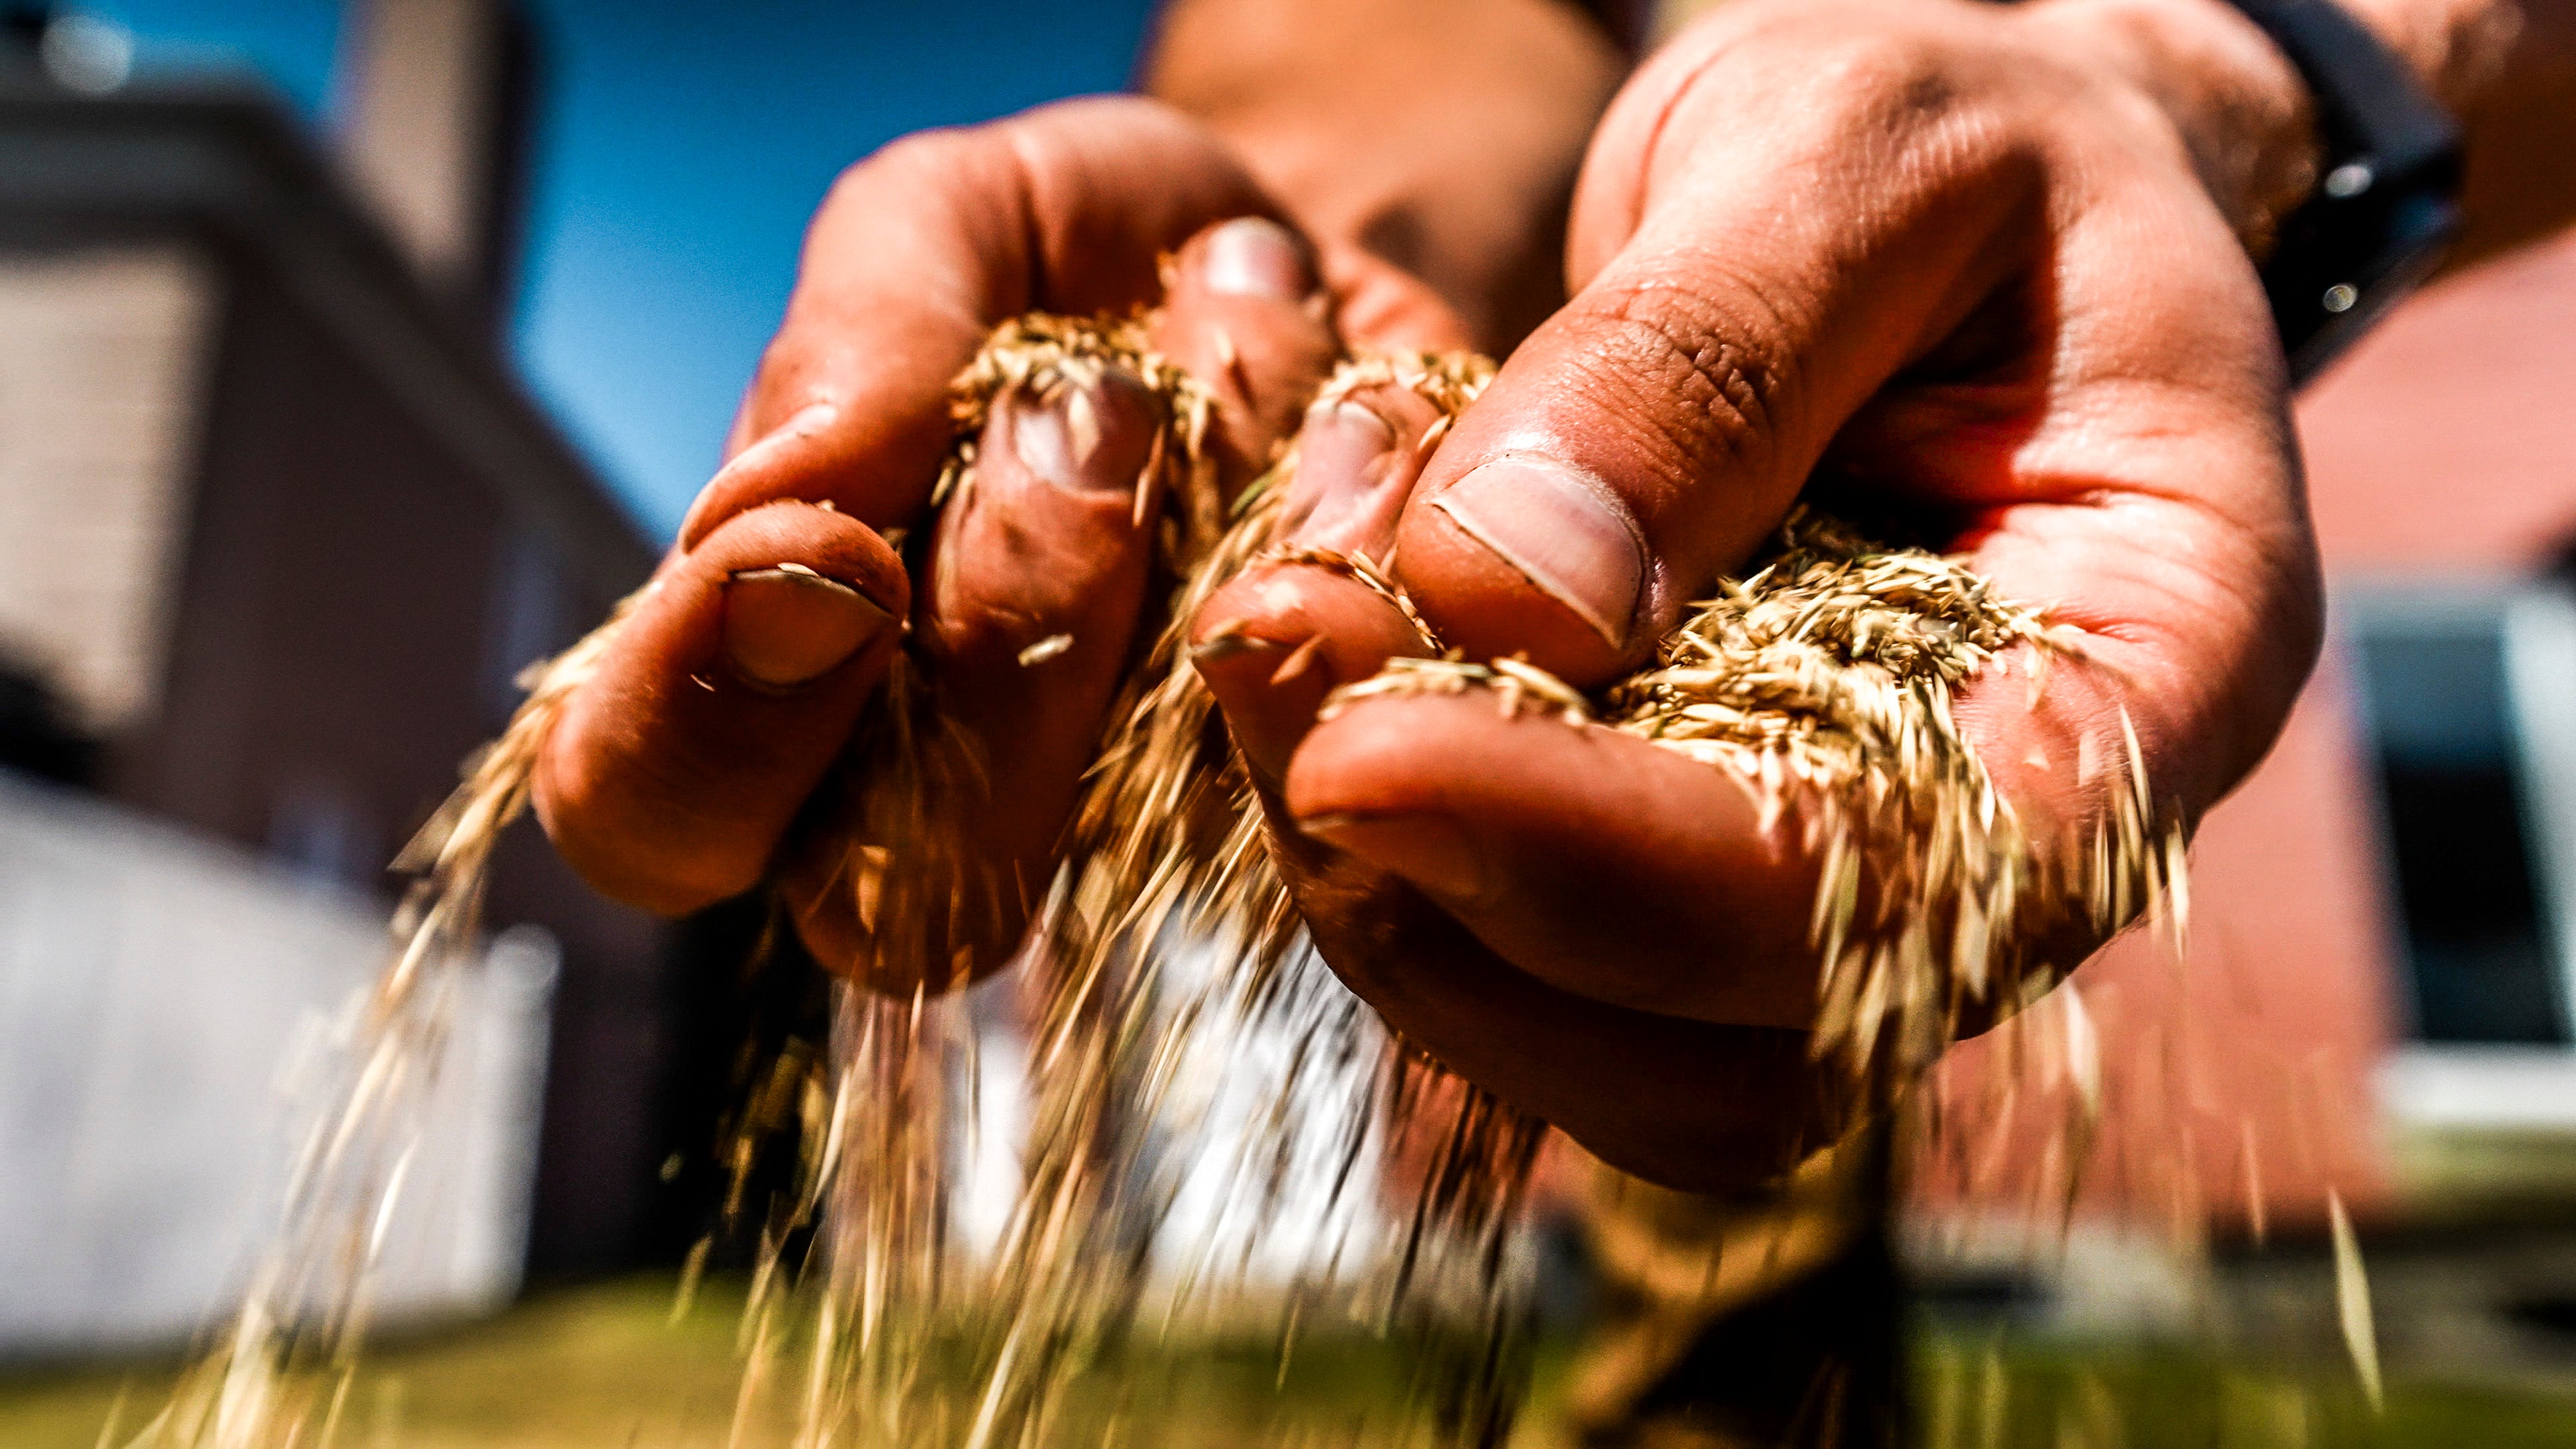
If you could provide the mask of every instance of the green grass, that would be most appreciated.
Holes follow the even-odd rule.
[[[1915,1376],[1920,1442],[1932,1449],[2543,1449],[2576,1445],[2576,1397],[2559,1388],[2516,1389],[2404,1378],[2390,1380],[2383,1412],[2373,1413],[2348,1362],[2266,1366],[2187,1348],[2097,1347],[2086,1351],[1934,1333],[1917,1339]]]
[[[368,1355],[348,1407],[340,1443],[362,1449],[384,1444],[539,1449],[576,1446],[721,1444],[738,1380],[731,1321],[712,1304],[672,1324],[670,1281],[646,1278],[538,1295],[505,1315],[470,1328],[386,1343]],[[91,1449],[120,1400],[124,1426],[136,1428],[167,1399],[178,1365],[162,1362],[0,1380],[0,1443],[12,1449]]]
[[[2178,1348],[2069,1348],[1934,1330],[1918,1337],[1916,1375],[1922,1443],[1935,1449],[2349,1449],[2508,1449],[2576,1444],[2576,1396],[2409,1379],[2392,1380],[2385,1414],[2373,1415],[2345,1363],[2267,1367]],[[715,1449],[726,1444],[740,1374],[733,1336],[741,1299],[717,1288],[674,1324],[670,1280],[652,1277],[543,1293],[487,1324],[385,1343],[369,1355],[336,1441],[346,1449]],[[1064,1436],[1088,1444],[1114,1414],[1137,1442],[1214,1449],[1252,1443],[1286,1417],[1324,1443],[1383,1445],[1358,1425],[1383,1421],[1408,1372],[1402,1352],[1356,1336],[1307,1346],[1292,1360],[1283,1392],[1275,1357],[1257,1348],[1216,1349],[1164,1361],[1136,1355],[1085,1382],[1074,1414],[1089,1430]],[[10,1449],[93,1449],[114,1413],[129,1433],[163,1402],[177,1365],[163,1362],[0,1378],[0,1444]],[[1519,1442],[1532,1447],[1550,1442],[1546,1387],[1563,1369],[1563,1354],[1542,1354],[1542,1391]],[[773,1427],[748,1439],[748,1449],[781,1442]]]
[[[743,1301],[738,1286],[712,1283],[685,1317],[672,1321],[673,1285],[668,1278],[644,1278],[542,1293],[488,1323],[378,1344],[365,1356],[335,1440],[344,1449],[715,1449],[728,1443],[742,1372],[735,1339]],[[1308,1335],[1284,1368],[1264,1344],[1225,1341],[1178,1353],[1136,1348],[1076,1379],[1061,1419],[1065,1443],[1098,1444],[1117,1426],[1116,1443],[1194,1449],[1270,1443],[1283,1425],[1323,1442],[1372,1449],[1401,1442],[1386,1426],[1405,1396],[1412,1358],[1378,1339],[1355,1333]],[[180,1365],[163,1362],[0,1377],[0,1445],[8,1449],[94,1449],[112,1418],[129,1434],[167,1401]],[[744,1439],[745,1449],[785,1443],[787,1415],[773,1398]],[[958,1423],[973,1410],[961,1392],[945,1402]]]

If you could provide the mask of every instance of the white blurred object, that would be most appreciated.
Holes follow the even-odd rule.
[[[174,1343],[228,1313],[276,1221],[285,1170],[300,1124],[289,1111],[295,1083],[380,967],[387,941],[381,907],[364,896],[315,887],[238,851],[0,771],[0,1359]],[[559,948],[543,930],[520,926],[503,933],[467,978],[461,1012],[380,1261],[373,1298],[379,1319],[419,1320],[488,1311],[516,1292],[526,1236],[549,1012]]]
[[[1932,1304],[1971,1303],[1987,1314],[2003,1313],[2023,1327],[2043,1333],[2093,1340],[2181,1338],[2205,1332],[2211,1321],[2213,1284],[2209,1260],[2198,1244],[2178,1239],[2160,1224],[2109,1219],[2018,1218],[1998,1211],[1916,1210],[1901,1215],[1895,1245],[1909,1279]]]
[[[39,58],[47,73],[58,84],[83,94],[100,95],[118,90],[131,76],[134,50],[132,36],[123,26],[98,17],[75,13],[56,19],[46,26],[39,44]]]
[[[2481,1129],[2576,1133],[2576,1053],[2561,1045],[2411,1044],[2394,1051],[2378,1070],[2377,1084],[2382,1111],[2398,1129]]]

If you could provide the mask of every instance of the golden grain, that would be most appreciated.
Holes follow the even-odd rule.
[[[1066,865],[1038,902],[1018,902],[965,850],[960,822],[983,804],[981,763],[941,711],[935,667],[907,651],[827,791],[825,839],[869,936],[839,999],[828,1060],[790,1054],[772,1065],[745,1133],[794,1131],[802,1143],[798,1186],[765,1215],[739,1196],[753,1148],[742,1147],[731,1215],[760,1225],[764,1251],[744,1323],[744,1407],[790,1395],[799,1445],[1033,1447],[1047,1442],[1068,1385],[1135,1324],[1148,1294],[1147,1243],[1175,1188],[1147,1151],[1148,1126],[1224,1042],[1264,1029],[1294,1044],[1291,1075],[1377,1054],[1374,1082],[1328,1128],[1340,1162],[1405,1151],[1428,1165],[1390,1250],[1337,1286],[1328,1302],[1424,1333],[1420,1431],[1439,1442],[1487,1442],[1502,1432],[1519,1388],[1503,1242],[1542,1129],[1381,1030],[1315,961],[1265,849],[1258,803],[1184,646],[1183,629],[1214,590],[1255,561],[1330,568],[1379,591],[1415,625],[1429,651],[1335,694],[1329,712],[1412,692],[1491,691],[1499,708],[1632,735],[1752,783],[1769,826],[1794,829],[1820,866],[1811,932],[1824,972],[1816,1052],[1890,1102],[1961,1029],[2024,1005],[2075,963],[2047,954],[2071,902],[2105,932],[2155,904],[2180,926],[2180,837],[2153,805],[2131,735],[2126,784],[2085,850],[2036,850],[1952,719],[1955,690],[2010,651],[2028,659],[2032,691],[2062,637],[1954,560],[1878,545],[1834,518],[1799,510],[1754,572],[1726,583],[1664,640],[1654,666],[1590,697],[1521,659],[1456,658],[1374,559],[1277,544],[1277,514],[1294,452],[1229,506],[1206,453],[1208,390],[1150,350],[1143,318],[1025,318],[997,330],[952,395],[953,445],[933,498],[949,504],[974,488],[976,437],[1004,392],[1084,397],[1113,368],[1139,380],[1165,410],[1135,496],[1172,589],[1154,641],[1125,686],[1069,829]],[[355,1038],[349,1084],[306,1151],[293,1212],[230,1335],[138,1442],[203,1449],[276,1449],[309,1442],[334,1408],[365,1321],[366,1237],[390,1205],[411,1109],[445,1035],[448,987],[471,955],[484,874],[498,833],[522,812],[542,743],[617,631],[625,611],[528,679],[529,699],[402,860],[421,880],[396,923],[397,949]],[[972,1262],[951,1233],[949,1193],[976,1041],[946,989],[999,965],[978,933],[1021,903],[1038,908],[1023,958],[1039,1002],[1029,1039],[1032,1121],[1020,1198],[994,1259]],[[1318,402],[1374,386],[1409,388],[1441,411],[1427,449],[1492,375],[1482,358],[1375,355],[1343,364]],[[1280,1202],[1291,1134],[1283,1098],[1228,1188],[1263,1212]],[[962,1399],[921,1367],[965,1324],[973,1390]],[[779,1245],[810,1228],[824,1245],[800,1274],[787,1272]],[[1267,1302],[1292,1325],[1328,1304],[1303,1288]],[[1032,667],[1072,646],[1057,634],[1020,653]],[[1074,408],[1075,449],[1088,451],[1097,420]],[[1218,970],[1178,971],[1185,951],[1212,952]],[[1225,1297],[1193,1278],[1175,1296]]]

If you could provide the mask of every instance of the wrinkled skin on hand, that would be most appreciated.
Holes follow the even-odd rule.
[[[564,854],[607,891],[670,912],[798,874],[781,844],[890,662],[906,617],[959,686],[965,724],[1009,759],[981,845],[1037,891],[1140,618],[1149,545],[1130,523],[1137,419],[1115,383],[1092,400],[1097,432],[1006,398],[982,438],[978,508],[940,522],[937,582],[909,576],[882,533],[919,524],[946,440],[944,388],[992,323],[1024,311],[1123,309],[1157,295],[1156,256],[1179,252],[1161,346],[1218,391],[1226,465],[1240,479],[1297,429],[1296,540],[1379,557],[1443,634],[1477,656],[1517,653],[1587,688],[1638,668],[1689,603],[1745,562],[1811,480],[1910,511],[2005,590],[2086,631],[2088,664],[2058,667],[2034,710],[2020,672],[1964,696],[1963,723],[2009,798],[2042,835],[2084,829],[2108,802],[2122,711],[2135,723],[2158,794],[2195,818],[2261,757],[2317,648],[2318,588],[2269,320],[2226,195],[2157,95],[2042,8],[1737,0],[1670,45],[1631,80],[1596,135],[1570,218],[1567,304],[1512,354],[1484,397],[1429,449],[1427,407],[1394,388],[1299,413],[1344,342],[1447,346],[1462,339],[1437,300],[1386,267],[1227,218],[1281,215],[1204,132],[1145,102],[1088,102],[898,144],[846,176],[816,223],[796,301],[745,407],[733,458],[700,500],[648,599],[540,763],[537,803]],[[1275,857],[1327,962],[1389,1021],[1455,1069],[1633,1173],[1695,1189],[1766,1180],[1847,1126],[1854,1088],[1810,1058],[1812,865],[1732,778],[1635,740],[1446,696],[1374,700],[1316,724],[1325,694],[1420,646],[1388,603],[1343,576],[1279,566],[1248,574],[1209,603],[1194,627],[1251,641],[1201,663],[1266,801]],[[792,903],[827,963],[855,926],[812,890]],[[1077,643],[1042,670],[1019,667],[1022,647],[1061,632]]]
[[[2034,709],[2023,668],[1966,689],[1962,724],[2009,799],[2046,843],[2091,828],[2119,789],[2120,717],[2134,721],[2156,795],[2185,821],[2211,806],[2267,749],[2318,648],[2319,588],[2269,315],[2243,244],[2167,111],[2075,39],[2015,10],[1976,6],[1741,2],[1671,44],[1632,81],[1598,132],[1574,206],[1569,304],[1535,332],[1427,460],[1410,448],[1419,427],[1387,415],[1385,452],[1357,467],[1373,505],[1333,539],[1385,559],[1419,610],[1473,657],[1519,652],[1574,683],[1595,687],[1649,662],[1656,639],[1761,545],[1811,479],[1869,505],[1901,507],[2001,588],[2083,631],[2086,663],[2055,666]],[[1765,833],[1749,788],[1637,739],[1448,697],[1373,700],[1315,724],[1324,692],[1372,674],[1397,637],[1383,600],[1318,569],[1276,568],[1241,581],[1202,612],[1201,636],[1222,627],[1321,664],[1282,681],[1244,650],[1202,666],[1269,797],[1278,855],[1325,956],[1382,1014],[1464,1074],[1549,1119],[1612,1163],[1671,1185],[1719,1187],[1775,1173],[1841,1130],[1855,1090],[1806,1058],[1817,967],[1805,934],[1815,870],[1788,832]]]
[[[888,537],[922,527],[950,437],[949,386],[996,324],[1026,313],[1117,314],[1160,302],[1154,345],[1207,384],[1217,408],[1208,447],[1230,489],[1259,472],[1342,350],[1345,321],[1381,339],[1446,341],[1446,310],[1416,284],[1364,256],[1328,256],[1336,288],[1319,283],[1319,261],[1218,140],[1156,103],[1118,99],[1065,103],[977,129],[927,133],[896,143],[845,174],[815,219],[791,309],[742,408],[726,464],[699,497],[646,595],[567,709],[536,769],[535,803],[560,852],[605,892],[664,914],[681,914],[775,879],[816,955],[836,967],[857,959],[863,931],[835,853],[798,825],[894,662],[906,627],[938,673],[942,704],[982,766],[987,804],[966,813],[969,849],[1007,885],[1001,912],[961,923],[929,953],[941,965],[962,950],[978,972],[1005,962],[1054,869],[1062,829],[1139,633],[1152,619],[1152,515],[1135,497],[1161,411],[1137,378],[1117,373],[1050,398],[1003,395],[983,429],[975,488],[940,515],[917,577]],[[1032,665],[1022,652],[1059,635],[1071,646]]]

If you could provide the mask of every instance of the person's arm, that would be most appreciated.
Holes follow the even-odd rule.
[[[2409,62],[2434,96],[2462,122],[2466,142],[2465,231],[2451,260],[2454,269],[2542,237],[2576,221],[2576,0],[2340,0]]]
[[[1335,261],[1365,251],[1430,284],[1466,323],[1470,343],[1500,353],[1562,302],[1563,226],[1576,173],[1596,123],[1627,71],[1628,59],[1600,21],[1558,0],[1178,0],[1166,11],[1145,70],[1146,89],[1222,134],[1324,250],[1328,275],[1341,272]]]
[[[2461,123],[2465,146],[2464,231],[2447,264],[2452,271],[2549,234],[2576,220],[2576,0],[2334,0],[2368,27],[2412,70],[2429,95]],[[2029,8],[2073,35],[2085,36],[2174,116],[2225,211],[2256,222],[2251,239],[2261,248],[2260,220],[2297,203],[2315,180],[2306,102],[2297,76],[2255,29],[2218,0],[2034,0]]]

